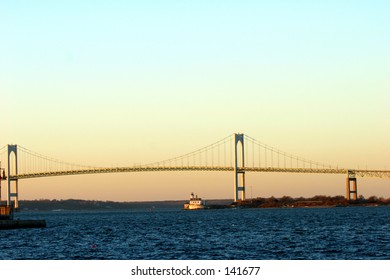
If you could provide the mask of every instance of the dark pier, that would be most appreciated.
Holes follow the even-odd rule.
[[[0,230],[7,229],[31,228],[41,228],[46,227],[46,221],[44,220],[20,220],[18,219],[14,220],[13,214],[14,210],[12,207],[8,206],[4,206],[0,205]]]
[[[0,220],[0,230],[6,229],[10,229],[29,228],[42,228],[46,227],[46,221],[44,220]]]

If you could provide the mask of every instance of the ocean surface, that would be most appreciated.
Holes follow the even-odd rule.
[[[41,229],[0,230],[0,259],[64,259],[68,260],[79,259],[153,259],[157,260],[170,259],[263,259],[269,260],[292,259],[390,259],[390,207],[344,207],[338,208],[265,209],[230,209],[195,211],[184,211],[179,209],[111,212],[78,212],[74,211],[52,212],[18,213],[15,218],[26,219],[45,219],[48,227]]]

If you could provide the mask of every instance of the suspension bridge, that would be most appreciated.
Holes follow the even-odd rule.
[[[390,170],[367,170],[342,168],[328,164],[310,160],[285,152],[261,142],[249,136],[236,133],[228,136],[212,144],[187,154],[161,161],[138,165],[119,167],[106,167],[88,166],[62,161],[33,151],[18,145],[7,145],[0,148],[0,166],[1,170],[0,191],[0,202],[1,200],[1,181],[7,181],[7,206],[18,207],[19,180],[44,177],[90,174],[132,172],[181,171],[223,171],[234,172],[234,201],[246,199],[245,173],[250,172],[304,173],[331,174],[346,174],[346,199],[351,200],[357,200],[357,177],[374,177],[386,179],[390,179]],[[2,163],[6,163],[3,168]]]

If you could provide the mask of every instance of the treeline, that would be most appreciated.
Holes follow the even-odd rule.
[[[237,205],[242,207],[261,208],[277,208],[300,207],[322,207],[339,206],[362,205],[372,206],[381,205],[390,205],[390,198],[384,199],[386,198],[380,197],[372,196],[367,199],[360,195],[356,201],[348,201],[345,197],[341,196],[330,196],[318,195],[310,198],[298,197],[300,198],[293,198],[289,196],[284,196],[280,198],[271,197],[269,198],[262,198],[260,197],[253,199],[242,201],[235,203]]]
[[[107,211],[114,210],[141,210],[148,211],[170,209],[182,209],[184,204],[189,201],[157,201],[135,202],[125,202],[105,201],[89,200],[73,199],[59,200],[55,199],[51,200],[47,199],[40,199],[38,200],[23,200],[19,201],[19,208],[23,211],[42,211],[65,210],[79,210],[77,211],[92,210]],[[227,205],[231,204],[232,200],[208,200],[207,203],[219,205]]]
[[[23,211],[42,211],[65,210],[133,210],[131,209],[138,210],[136,209],[144,210],[163,209],[178,208],[183,206],[184,201],[173,201],[151,202],[121,202],[107,201],[85,200],[72,199],[62,200],[57,200],[42,199],[38,200],[23,200],[19,201],[19,208]]]
[[[122,202],[108,201],[86,200],[73,199],[59,200],[39,199],[41,200],[23,200],[19,201],[19,208],[23,211],[42,211],[65,210],[102,210],[107,211],[114,210],[144,210],[148,211],[170,209],[182,209],[184,204],[188,201],[165,201],[143,202]],[[384,205],[390,205],[390,198],[386,198],[373,196],[366,198],[359,196],[357,201],[348,201],[342,196],[328,196],[318,195],[310,198],[298,197],[300,198],[293,198],[289,196],[284,196],[280,198],[271,197],[267,198],[260,197],[234,203],[230,200],[208,200],[206,205],[232,205],[251,208],[282,208],[305,207],[327,207],[336,206],[365,205],[369,206]]]

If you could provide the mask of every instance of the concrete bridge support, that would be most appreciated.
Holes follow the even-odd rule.
[[[239,200],[245,200],[245,171],[239,169],[245,167],[244,148],[244,134],[235,134],[235,156],[234,171],[235,175],[234,194],[234,201],[236,202]],[[239,143],[241,147],[241,149],[239,149],[239,148]],[[240,150],[241,151],[241,155],[239,155]],[[241,193],[241,197],[240,199],[240,195]]]
[[[18,175],[18,162],[17,149],[17,145],[8,145],[7,158],[8,169],[7,172],[7,181],[8,185],[7,192],[7,206],[13,206],[16,210],[18,207],[18,179],[11,179],[11,176]],[[13,163],[14,165],[12,167],[14,174],[11,174],[11,158],[12,152],[14,155],[14,159]]]
[[[346,199],[349,201],[356,201],[357,199],[357,184],[356,173],[352,170],[348,170],[346,181]],[[352,190],[351,188],[352,185]],[[352,194],[352,198],[351,196]]]

